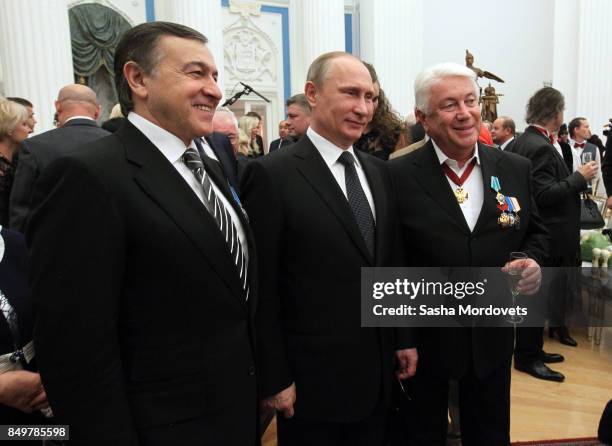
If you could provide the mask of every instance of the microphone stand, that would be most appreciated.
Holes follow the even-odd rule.
[[[241,82],[238,82],[243,86],[243,90],[238,92],[228,99],[222,104],[223,107],[230,106],[233,104],[244,95],[247,95],[251,93],[255,94],[267,102],[271,101],[256,91],[248,85]]]

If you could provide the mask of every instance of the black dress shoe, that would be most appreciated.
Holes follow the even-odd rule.
[[[522,371],[531,375],[539,379],[560,382],[564,381],[565,377],[564,375],[551,369],[547,366],[540,360],[537,360],[532,362],[524,364],[518,363],[516,361],[514,366],[516,370]]]
[[[563,326],[564,327],[549,327],[549,337],[552,338],[556,336],[558,338],[559,342],[565,345],[576,347],[577,343],[570,335],[567,327]]]
[[[564,357],[560,354],[552,353],[547,353],[543,351],[542,352],[540,356],[540,360],[544,363],[559,363],[564,361]]]

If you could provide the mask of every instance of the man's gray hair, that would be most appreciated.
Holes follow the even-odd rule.
[[[238,120],[235,115],[233,111],[228,107],[218,107],[216,110],[215,114],[223,114],[229,117],[233,122],[237,130],[238,128]]]
[[[427,68],[418,74],[414,82],[415,102],[415,108],[426,114],[430,113],[429,102],[431,94],[431,89],[434,84],[443,79],[449,77],[465,77],[472,81],[476,97],[479,97],[479,89],[476,80],[476,75],[470,68],[454,63],[442,63]]]

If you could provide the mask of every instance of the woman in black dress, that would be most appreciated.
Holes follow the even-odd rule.
[[[9,215],[9,199],[15,172],[14,156],[19,148],[22,141],[26,139],[31,129],[28,123],[28,111],[24,106],[15,102],[0,98],[0,225],[7,226]]]

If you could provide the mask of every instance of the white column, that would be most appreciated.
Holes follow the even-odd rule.
[[[0,60],[2,68],[5,95],[26,98],[33,103],[37,121],[36,134],[53,128],[54,102],[61,87],[74,82],[68,14],[67,0],[22,0],[20,1],[0,1]]]
[[[610,53],[612,46],[612,30],[609,25],[612,14],[612,2],[605,0],[580,0],[579,41],[577,68],[577,84],[576,115],[585,117],[590,121],[592,132],[596,133],[601,137],[602,126],[612,115],[612,82],[610,76],[612,72],[612,60]],[[569,116],[565,119],[570,119],[576,116]]]
[[[155,3],[155,16],[156,20],[178,23],[192,28],[200,32],[206,36],[208,40],[207,46],[212,53],[219,73],[218,84],[222,92],[224,91],[224,69],[222,19],[222,8],[220,0],[157,0]]]
[[[416,76],[423,68],[423,0],[385,0],[383,8],[378,0],[359,0],[359,40],[360,44],[359,55],[363,60],[372,64],[375,68],[381,85],[394,109],[404,116],[413,110],[414,104],[413,82]]]
[[[344,10],[344,0],[291,0],[289,12],[290,22],[291,70],[291,76],[292,94],[303,93],[308,68],[314,59],[324,53],[332,51],[345,51]]]
[[[565,122],[567,122],[576,115],[577,79],[577,70],[576,65],[578,58],[579,36],[579,0],[556,0],[554,6],[554,27],[553,50],[553,71],[552,86],[560,91],[564,94],[566,106],[565,113]]]

